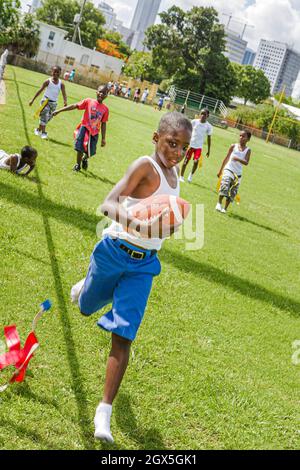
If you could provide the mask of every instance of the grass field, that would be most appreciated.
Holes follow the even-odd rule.
[[[253,157],[250,166],[246,168],[241,190],[241,205],[232,207],[231,212],[225,216],[215,212],[217,169],[230,144],[237,141],[237,132],[215,129],[212,154],[192,184],[182,186],[182,196],[191,202],[205,204],[205,243],[202,251],[185,251],[184,241],[168,240],[161,253],[162,273],[155,281],[145,318],[133,348],[129,368],[114,407],[112,429],[116,444],[112,449],[291,449],[300,447],[300,423],[299,400],[300,368],[292,364],[292,342],[300,338],[299,243],[300,239],[299,198],[300,176],[300,154],[256,139],[251,142]],[[52,299],[54,308],[40,322],[37,333],[41,346],[30,366],[31,375],[24,384],[15,385],[0,395],[0,448],[9,449],[109,449],[93,440],[93,418],[95,408],[101,397],[106,361],[110,346],[110,337],[95,326],[96,317],[83,318],[69,302],[70,286],[85,275],[91,250],[96,242],[97,208],[131,161],[153,151],[152,134],[161,115],[152,109],[113,97],[108,98],[111,116],[108,128],[107,145],[91,163],[88,173],[73,174],[74,159],[72,133],[81,116],[80,112],[63,113],[49,124],[49,141],[42,141],[33,135],[35,121],[28,103],[44,79],[42,75],[9,66],[6,72],[7,105],[0,107],[0,148],[16,153],[25,144],[35,145],[39,151],[38,166],[30,179],[22,179],[3,171],[0,175],[0,197],[1,325],[16,323],[23,340],[28,333],[39,303],[48,298]],[[69,104],[94,94],[94,90],[67,83]]]

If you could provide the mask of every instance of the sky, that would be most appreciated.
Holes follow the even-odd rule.
[[[300,0],[229,0],[189,0],[162,0],[160,10],[163,11],[175,4],[185,10],[189,9],[193,6],[213,6],[219,13],[220,19],[223,23],[227,23],[229,17],[224,14],[233,15],[230,28],[241,34],[244,22],[249,24],[246,30],[244,39],[248,41],[248,46],[256,51],[260,39],[275,40],[287,43],[293,46],[295,50],[300,51]],[[138,0],[106,0],[104,1],[114,8],[119,20],[123,21],[125,26],[130,26],[136,4]],[[21,0],[23,5],[31,3],[31,0]],[[93,0],[96,6],[100,3],[100,0]]]

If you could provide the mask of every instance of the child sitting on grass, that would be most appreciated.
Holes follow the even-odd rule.
[[[101,128],[102,138],[101,145],[103,148],[106,144],[106,126],[109,116],[109,109],[103,103],[108,94],[109,90],[107,85],[103,85],[98,88],[97,93],[97,99],[88,98],[78,103],[67,106],[53,113],[53,118],[62,112],[69,111],[77,109],[81,110],[85,110],[82,120],[76,131],[75,149],[77,152],[77,162],[73,169],[74,171],[79,172],[81,169],[81,163],[83,169],[87,171],[88,165],[88,158],[89,158],[96,154],[98,139],[100,130]]]
[[[251,140],[251,132],[247,131],[241,131],[240,136],[239,143],[233,144],[230,147],[228,153],[223,162],[217,177],[222,178],[219,193],[219,200],[216,207],[216,210],[225,214],[231,202],[233,202],[237,195],[239,187],[241,182],[243,167],[248,165],[250,160],[251,150],[245,145]],[[222,207],[223,198],[226,197],[225,208]]]
[[[156,220],[139,221],[130,214],[130,209],[140,201],[153,195],[165,194],[179,196],[179,165],[189,145],[192,133],[192,126],[189,120],[176,111],[165,115],[161,120],[157,131],[153,136],[155,151],[151,157],[144,156],[135,161],[124,176],[107,197],[101,208],[103,214],[113,220],[112,225],[103,231],[103,239],[96,246],[92,255],[87,277],[72,288],[71,295],[72,301],[78,305],[82,315],[90,316],[112,302],[112,309],[100,318],[97,325],[112,334],[112,346],[107,365],[103,398],[96,411],[94,420],[95,426],[95,437],[108,442],[113,442],[110,427],[110,422],[113,402],[116,396],[128,364],[131,343],[135,338],[143,318],[154,277],[160,274],[161,268],[157,253],[161,249],[163,240],[176,230],[175,226],[167,227],[167,234],[163,228],[162,218],[164,213]]]
[[[14,154],[8,155],[4,150],[0,150],[0,169],[8,170],[15,174],[19,174],[22,176],[26,176],[30,174],[34,168],[36,163],[36,159],[38,155],[37,150],[29,146],[24,146],[21,151],[21,154]],[[21,172],[27,167],[29,167],[27,171],[24,173]]]

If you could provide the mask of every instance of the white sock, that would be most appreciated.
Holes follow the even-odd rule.
[[[95,428],[95,435],[94,433],[95,438],[105,441],[113,444],[114,440],[111,434],[110,427],[110,422],[112,411],[112,405],[107,404],[101,402],[97,407],[95,416],[94,420]]]
[[[71,302],[75,304],[79,303],[78,302],[79,297],[83,287],[85,280],[85,278],[84,278],[75,285],[72,287],[71,292]]]

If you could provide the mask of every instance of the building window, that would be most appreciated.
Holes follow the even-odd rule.
[[[91,66],[91,70],[93,73],[97,73],[97,71],[101,68],[99,66],[95,65],[92,64]]]
[[[53,41],[55,36],[55,32],[51,31],[49,35],[49,38],[47,38],[51,41]]]
[[[80,62],[81,65],[87,65],[89,59],[89,55],[83,54],[85,55],[82,55]]]
[[[75,62],[75,58],[73,57],[66,56],[64,63],[67,65],[69,65],[73,66]]]

